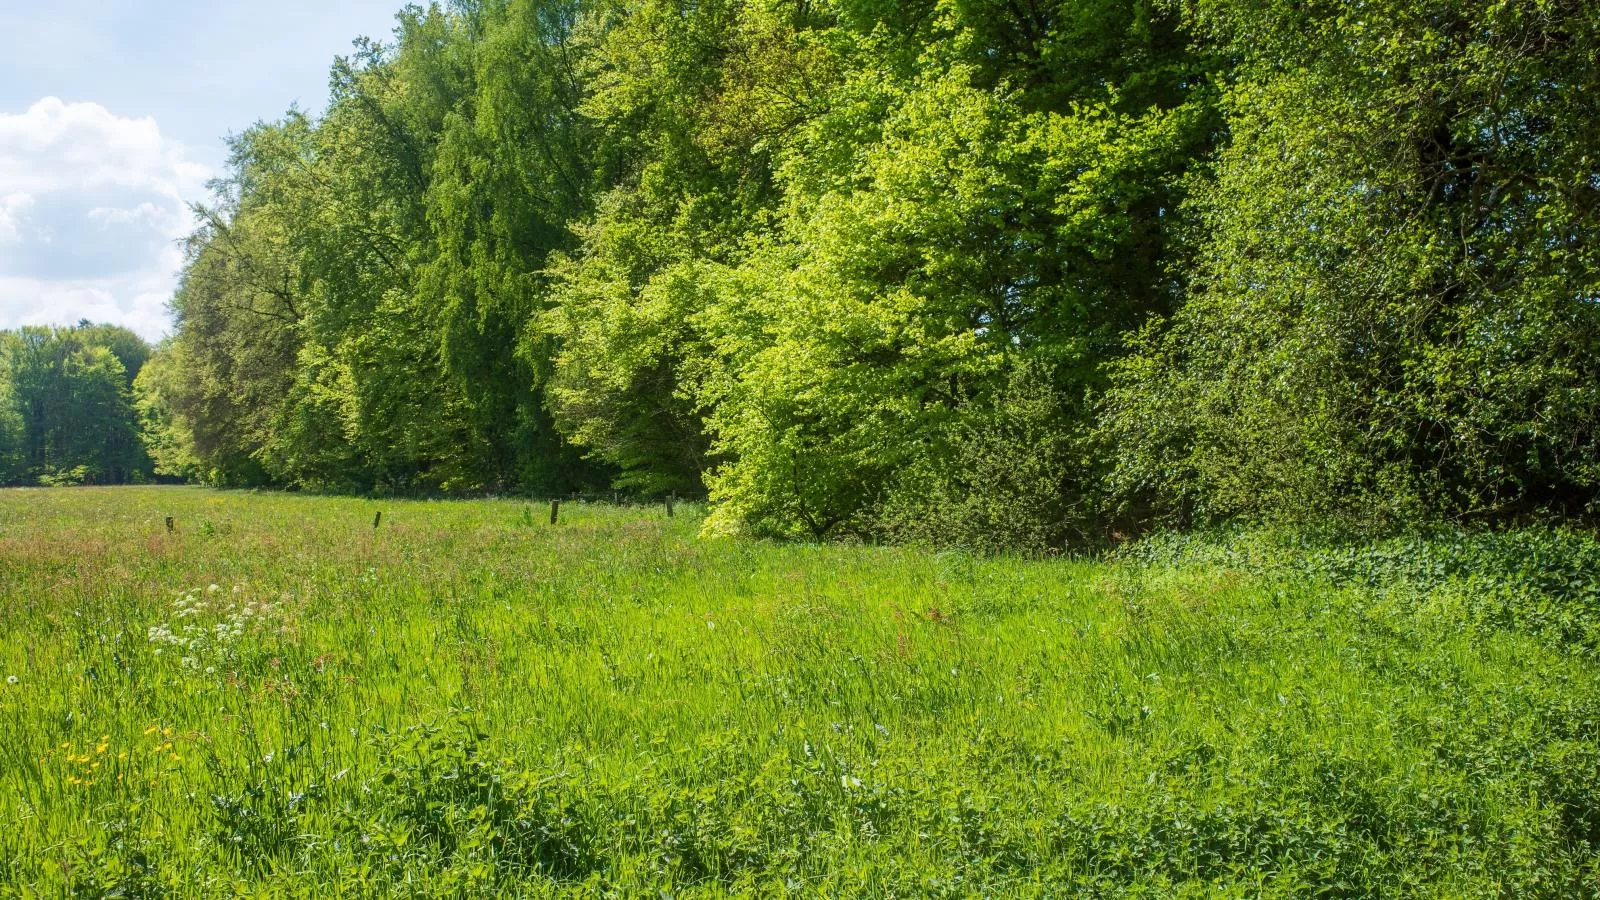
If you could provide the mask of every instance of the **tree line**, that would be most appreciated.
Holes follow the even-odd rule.
[[[153,464],[146,451],[132,388],[153,350],[141,337],[125,328],[83,322],[68,328],[28,327],[0,332],[0,486],[35,485],[112,484],[146,481],[153,477]]]
[[[1600,12],[1584,0],[1305,0],[463,0],[401,11],[392,42],[365,42],[333,68],[330,107],[317,119],[296,111],[234,137],[229,168],[193,237],[175,308],[176,332],[139,371],[136,396],[156,472],[210,483],[356,491],[561,493],[591,488],[710,495],[713,532],[905,540],[1029,550],[1095,543],[1138,528],[1224,521],[1336,521],[1375,528],[1442,519],[1484,522],[1592,516],[1600,493],[1600,64]]]

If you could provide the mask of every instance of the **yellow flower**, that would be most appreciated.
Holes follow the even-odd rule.
[[[159,726],[153,725],[143,731],[143,733],[146,737],[155,733],[159,730]]]
[[[171,753],[170,756],[170,760],[176,762],[181,761],[181,756],[175,753]]]

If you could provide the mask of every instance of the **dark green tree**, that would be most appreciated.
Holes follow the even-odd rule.
[[[150,475],[150,465],[141,443],[132,405],[131,380],[118,351],[140,366],[150,351],[143,341],[125,329],[85,324],[75,328],[24,328],[6,335],[0,343],[0,399],[7,408],[0,412],[0,471],[10,483],[124,483],[142,480]]]
[[[1498,520],[1534,514],[1592,515],[1600,481],[1600,251],[1591,237],[1600,229],[1600,182],[1593,157],[1600,144],[1600,21],[1585,3],[1472,1],[1272,4],[1206,0],[1190,10],[1201,30],[1238,60],[1225,100],[1232,140],[1189,208],[1204,228],[1192,296],[1166,327],[1150,331],[1141,353],[1124,366],[1106,403],[1105,449],[1118,460],[1112,486],[1128,507],[1150,506],[1180,522],[1236,516],[1391,523],[1443,516]]]

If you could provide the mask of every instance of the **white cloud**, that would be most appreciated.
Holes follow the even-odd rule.
[[[144,202],[133,208],[113,207],[97,207],[88,211],[88,218],[92,221],[106,225],[136,223],[149,223],[156,227],[171,229],[174,223],[171,214],[172,210],[149,202]]]
[[[81,318],[125,324],[154,339],[169,328],[165,305],[171,294],[182,259],[177,243],[192,226],[186,205],[205,196],[206,167],[186,159],[183,145],[164,137],[153,118],[122,118],[95,103],[70,103],[47,97],[20,114],[0,116],[0,329],[23,324],[71,323]]]
[[[0,244],[14,243],[20,240],[21,236],[19,224],[19,217],[24,214],[27,208],[33,205],[33,196],[23,193],[14,193],[7,195],[0,195]]]

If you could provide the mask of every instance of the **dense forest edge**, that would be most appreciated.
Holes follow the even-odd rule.
[[[1024,553],[1097,545],[1141,531],[1234,522],[1336,525],[1374,532],[1437,524],[1591,523],[1600,502],[1600,14],[1577,0],[1383,0],[1362,4],[1244,0],[708,0],[465,0],[401,11],[392,41],[363,43],[333,66],[329,109],[316,119],[296,110],[232,138],[230,164],[189,243],[171,337],[152,350],[116,328],[24,329],[0,341],[0,482],[176,481],[363,493],[672,493],[710,498],[709,533],[921,542]]]

